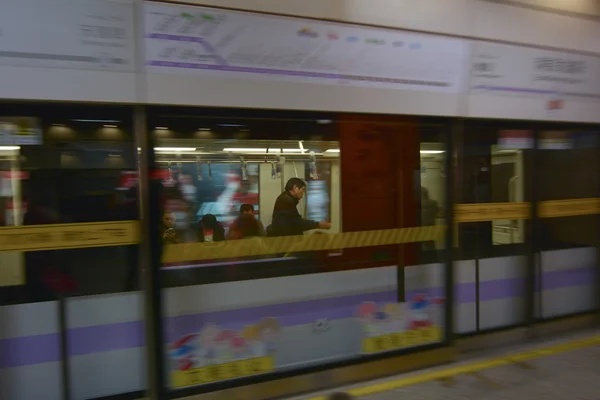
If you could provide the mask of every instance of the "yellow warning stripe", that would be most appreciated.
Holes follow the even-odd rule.
[[[34,251],[113,246],[137,244],[140,240],[139,221],[119,221],[117,222],[80,223],[67,224],[34,225],[11,227],[0,227],[0,252],[15,251]]]
[[[540,218],[552,218],[574,216],[589,215],[600,214],[600,199],[596,198],[588,198],[586,199],[573,199],[565,200],[543,201],[539,203],[538,212]]]
[[[531,207],[530,203],[524,202],[513,202],[509,203],[489,203],[467,204],[457,204],[454,208],[454,220],[459,223],[472,222],[481,222],[497,220],[521,220],[530,218],[530,211]]]
[[[435,241],[443,237],[445,226],[420,227],[356,232],[346,232],[334,234],[314,234],[310,235],[268,238],[255,238],[231,241],[204,243],[190,243],[170,245],[166,246],[163,255],[162,263],[172,263],[230,258],[261,256],[310,251],[339,250],[343,249],[431,241]]]
[[[348,390],[347,393],[357,397],[366,396],[433,381],[448,379],[463,374],[474,373],[491,368],[520,363],[530,360],[546,356],[554,355],[578,349],[600,344],[600,335],[586,338],[522,353],[519,353],[504,357],[494,358],[486,360],[424,373],[393,380],[360,387]],[[307,400],[327,400],[327,396],[317,396]]]
[[[197,243],[168,246],[163,261],[167,263],[200,260],[254,256],[306,251],[327,250],[428,241],[441,238],[446,227],[439,226],[341,233],[332,235],[314,235],[280,238],[265,238],[259,243],[252,239],[218,243]],[[140,243],[139,221],[107,222],[0,227],[0,252],[13,251],[30,251],[128,245]],[[514,203],[457,204],[454,208],[454,218],[456,223],[502,220],[520,220],[530,218],[530,203]],[[538,208],[540,218],[551,218],[600,214],[600,199],[597,198],[541,201]]]

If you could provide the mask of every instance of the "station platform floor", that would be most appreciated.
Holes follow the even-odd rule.
[[[600,399],[600,329],[593,329],[551,339],[533,340],[527,343],[468,355],[463,359],[455,363],[434,368],[363,383],[293,398],[293,400],[327,400],[329,395],[335,392],[345,392],[351,394],[353,399],[362,400],[391,400],[395,399],[412,400],[461,400],[465,399],[504,400],[538,399],[553,400],[596,400]]]

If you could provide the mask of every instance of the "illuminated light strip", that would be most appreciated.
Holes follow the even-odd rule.
[[[140,239],[139,221],[119,221],[117,222],[82,223],[65,224],[0,227],[0,252],[11,251],[36,251],[115,246],[130,245],[139,243]]]
[[[435,241],[443,237],[446,226],[429,226],[424,227],[405,228],[373,231],[345,232],[335,234],[311,235],[265,238],[261,239],[257,238],[229,241],[206,243],[190,243],[169,245],[165,247],[162,260],[163,264],[208,260],[282,254],[293,252],[336,250],[348,248],[356,248],[428,241]]]
[[[505,203],[491,203],[469,204],[457,204],[454,208],[454,221],[459,223],[472,222],[482,222],[498,220],[522,220],[530,218],[530,214],[531,204],[526,202],[507,202]]]

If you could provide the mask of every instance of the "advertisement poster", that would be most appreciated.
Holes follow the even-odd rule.
[[[200,332],[192,333],[181,338],[169,347],[168,356],[171,367],[171,379],[172,387],[179,388],[267,373],[273,371],[276,363],[277,355],[277,340],[280,334],[281,326],[277,318],[271,317],[262,319],[255,324],[246,326],[239,331],[228,329],[224,329],[213,323],[207,323]]]
[[[369,354],[431,344],[439,342],[443,339],[443,329],[437,321],[435,313],[442,309],[443,299],[439,298],[430,298],[424,295],[417,295],[408,303],[388,303],[364,302],[358,306],[357,315],[363,332],[362,347],[362,353]]]
[[[183,163],[179,164],[175,163],[163,168],[164,175],[163,180],[166,196],[166,210],[173,215],[175,223],[174,227],[186,241],[195,241],[196,224],[201,220],[204,215],[211,214],[226,228],[232,223],[239,214],[239,207],[244,203],[253,204],[257,217],[259,213],[259,171],[258,164],[253,163],[246,166],[246,170],[242,173],[242,165],[233,163]]]
[[[146,70],[155,73],[276,80],[352,86],[454,93],[460,92],[466,42],[455,38],[331,23],[190,6],[148,3],[144,4]]]

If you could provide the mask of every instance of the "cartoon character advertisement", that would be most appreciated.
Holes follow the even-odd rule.
[[[211,323],[206,323],[200,332],[186,335],[170,345],[168,356],[172,366],[171,371],[172,387],[177,388],[186,387],[270,372],[274,369],[275,359],[277,348],[276,344],[281,328],[278,318],[269,317],[262,320],[256,324],[247,326],[239,331],[227,329],[221,329],[218,325]]]
[[[409,303],[390,303],[378,304],[374,302],[364,302],[358,306],[357,317],[363,330],[362,353],[374,353],[434,343],[443,339],[442,328],[434,322],[434,312],[438,309],[442,309],[443,299],[439,298],[430,298],[424,295],[416,295]]]

